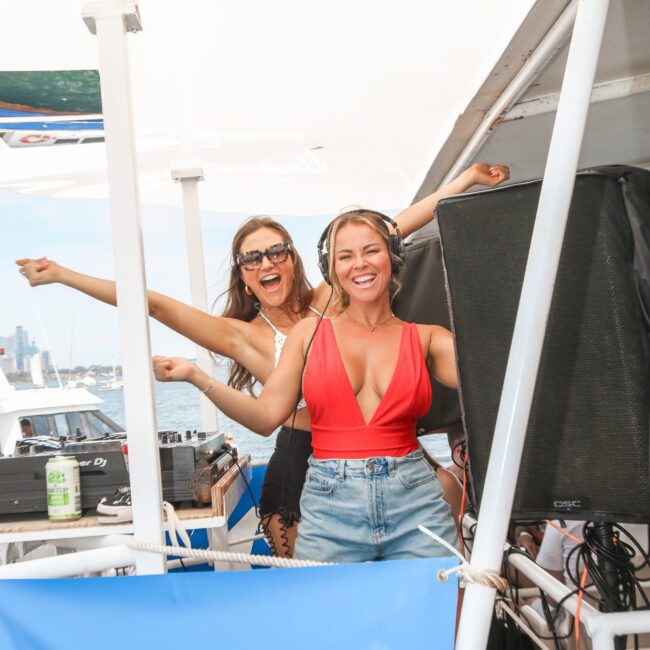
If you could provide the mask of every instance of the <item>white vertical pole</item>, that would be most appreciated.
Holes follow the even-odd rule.
[[[125,384],[124,395],[135,539],[140,542],[160,544],[164,541],[158,442],[153,385],[139,197],[126,31],[139,31],[141,27],[136,3],[129,0],[93,0],[84,4],[82,14],[91,31],[97,34],[99,57],[102,103],[106,134],[107,165],[115,264],[119,324]],[[136,552],[136,567],[138,574],[163,573],[165,569],[165,558],[155,554]]]
[[[197,309],[208,312],[204,256],[198,195],[198,182],[204,179],[203,172],[198,162],[181,166],[174,166],[171,172],[172,178],[181,183],[182,189],[187,252],[192,304]],[[203,431],[218,431],[217,409],[206,396],[202,395],[200,400]],[[212,377],[213,363],[208,351],[203,347],[196,345],[197,366]]]
[[[517,315],[484,489],[471,560],[473,567],[500,570],[505,539],[511,511],[546,326],[573,188],[588,108],[608,7],[608,0],[580,0],[571,43],[539,201],[526,271]],[[481,585],[469,584],[465,593],[456,648],[460,650],[479,650],[486,647],[494,604],[495,590]]]
[[[615,650],[615,646],[614,637],[610,634],[605,631],[600,631],[592,640],[592,650]]]

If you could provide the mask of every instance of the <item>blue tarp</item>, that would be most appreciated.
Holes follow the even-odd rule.
[[[3,130],[28,130],[32,131],[45,130],[104,130],[103,119],[99,118],[93,119],[88,119],[81,115],[70,115],[69,121],[53,121],[49,119],[52,115],[6,109],[0,109],[0,117],[43,117],[43,122],[8,123],[0,124]]]
[[[455,577],[442,584],[435,579],[439,568],[453,566],[457,561],[451,558],[340,565],[332,567],[237,572],[172,574],[156,576],[42,580],[0,580],[0,650],[103,650],[196,647],[248,649],[298,647],[313,650],[373,649],[380,650],[427,648],[442,650],[453,648],[457,582]]]

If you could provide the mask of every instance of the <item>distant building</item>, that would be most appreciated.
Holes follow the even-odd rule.
[[[25,345],[23,349],[23,356],[25,360],[40,352],[39,348],[35,344],[33,341],[31,345]],[[26,365],[26,369],[28,369],[27,367]]]
[[[23,328],[23,326],[17,325],[13,336],[0,337],[0,349],[4,347],[5,353],[2,367],[5,372],[28,371],[29,367],[28,358],[40,352],[34,340],[30,346],[28,331]],[[48,363],[51,367],[51,358],[48,351]],[[46,367],[48,365],[42,364]]]
[[[27,344],[27,333],[22,326],[16,326],[15,335],[15,351],[16,365],[18,370],[25,370],[24,359],[25,361],[25,352],[24,350]]]
[[[54,372],[54,367],[51,354],[49,350],[41,351],[41,361],[44,372],[49,373]]]

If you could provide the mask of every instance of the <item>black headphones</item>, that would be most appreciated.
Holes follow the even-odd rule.
[[[380,218],[395,229],[395,234],[389,234],[389,251],[391,255],[391,274],[396,275],[405,263],[405,249],[404,244],[399,227],[395,221],[383,214],[372,210],[364,209],[356,209],[349,211],[362,215],[369,214]],[[322,234],[317,245],[318,257],[318,266],[326,283],[331,285],[329,274],[329,253],[326,246],[333,224],[339,217],[344,215],[340,215],[330,223]]]

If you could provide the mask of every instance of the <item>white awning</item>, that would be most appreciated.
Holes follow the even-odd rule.
[[[451,130],[456,115],[462,111],[494,65],[531,6],[532,0],[437,2],[374,0],[336,0],[323,4],[298,0],[233,2],[143,0],[139,3],[144,31],[129,39],[142,202],[180,206],[181,192],[170,180],[171,163],[180,158],[199,158],[207,180],[201,186],[201,208],[225,212],[286,214],[331,214],[345,204],[356,203],[387,209],[405,207],[413,197],[438,149]],[[81,20],[79,1],[4,0],[1,4],[5,18],[0,48],[0,64],[4,70],[97,69],[96,43]],[[60,197],[107,198],[104,144],[13,149],[0,148],[0,176],[3,187],[21,192]]]

